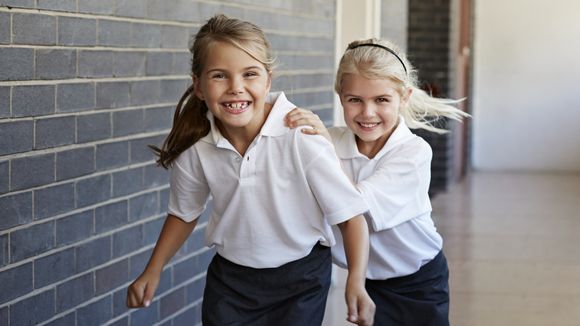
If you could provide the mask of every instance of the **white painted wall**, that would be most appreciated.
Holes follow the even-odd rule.
[[[483,0],[476,2],[475,13],[473,103],[473,168],[480,170],[496,170],[580,172],[580,1],[574,0]]]

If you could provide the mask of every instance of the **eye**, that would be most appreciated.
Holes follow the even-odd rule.
[[[381,98],[377,98],[376,101],[379,103],[389,103],[391,102],[390,98],[380,97]]]
[[[215,73],[211,75],[211,78],[214,79],[223,79],[225,78],[225,74],[223,73]]]
[[[249,76],[250,78],[253,77],[259,76],[259,73],[254,71],[249,71],[245,73],[244,76],[244,77],[248,78]]]
[[[348,97],[347,102],[352,103],[357,103],[361,102],[360,99],[356,98],[349,98]]]

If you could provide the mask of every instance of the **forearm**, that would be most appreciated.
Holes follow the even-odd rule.
[[[355,279],[364,281],[368,262],[369,250],[369,240],[367,223],[362,215],[359,215],[338,225],[342,235],[347,263],[348,267],[349,277],[354,277]]]
[[[147,265],[146,270],[160,273],[164,266],[175,254],[183,244],[195,227],[197,223],[197,219],[191,222],[186,222],[177,217],[169,214],[166,219],[159,237],[150,259]]]

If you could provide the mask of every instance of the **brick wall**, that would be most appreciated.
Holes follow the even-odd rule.
[[[198,228],[164,271],[155,300],[149,308],[130,311],[124,307],[126,287],[142,270],[150,254],[164,220],[168,193],[167,172],[155,165],[146,144],[160,144],[169,129],[175,104],[189,82],[189,37],[214,13],[224,13],[252,21],[264,28],[280,60],[273,89],[286,91],[295,104],[315,110],[326,121],[332,121],[335,1],[274,1],[242,0],[238,1],[148,0],[0,0],[0,325],[192,325],[200,322],[200,306],[206,265],[214,253],[202,244],[206,215]]]
[[[420,86],[430,92],[437,97],[448,97],[450,84],[449,56],[450,14],[450,0],[409,0],[408,35],[407,53],[410,60],[419,71]],[[451,132],[443,135],[418,130],[416,133],[426,139],[430,144],[433,150],[432,175],[430,191],[433,194],[446,189],[451,183],[453,179],[453,157],[454,153]],[[440,126],[445,127],[448,122],[442,120]]]

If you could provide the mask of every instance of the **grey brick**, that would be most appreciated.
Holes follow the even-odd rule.
[[[152,76],[159,75],[168,75],[172,73],[173,57],[172,53],[168,52],[147,52],[147,57],[146,74],[149,76],[154,75]]]
[[[10,234],[10,241],[11,263],[17,262],[36,255],[51,249],[54,243],[54,222],[52,221],[47,223],[39,224],[15,231]]]
[[[143,168],[135,168],[131,169],[113,173],[113,196],[117,197],[126,195],[137,192],[143,190]]]
[[[181,325],[190,324],[194,325],[201,324],[201,305],[197,305],[192,307],[188,308],[184,311],[180,312],[177,316],[173,317],[172,322],[176,325]],[[198,299],[191,301],[190,302],[196,301]],[[167,326],[169,325],[164,325]]]
[[[118,142],[98,145],[97,144],[96,155],[96,162],[97,170],[104,170],[108,169],[127,165],[129,162],[129,144],[127,141]]]
[[[19,297],[31,291],[32,291],[33,280],[32,269],[32,263],[29,263],[8,269],[4,271],[0,272],[0,304],[1,304]]]
[[[121,288],[121,289],[114,292],[113,295],[113,317],[116,317],[129,311],[129,310],[126,305],[127,291],[125,288]],[[115,325],[121,326],[122,325],[127,325],[128,321],[128,316],[124,317],[126,318],[119,320],[122,321],[126,319],[127,320],[119,324],[115,323]],[[128,277],[132,280],[134,278]]]
[[[76,184],[76,206],[77,208],[95,204],[96,203],[105,201],[109,199],[111,194],[111,175],[104,175],[78,181]]]
[[[131,45],[134,47],[149,48],[160,48],[162,43],[162,35],[163,29],[162,25],[152,24],[133,23],[132,28],[132,41]]]
[[[56,309],[57,313],[70,309],[85,302],[94,296],[94,273],[87,273],[61,284],[56,287]],[[74,326],[74,320],[72,324]]]
[[[4,306],[6,307],[0,308],[0,325],[9,325],[10,320],[9,319],[9,306]]]
[[[158,147],[161,147],[165,138],[164,136],[156,136],[152,137],[149,137],[130,141],[131,149],[130,155],[131,159],[131,163],[135,163],[144,162],[156,159],[156,157],[152,150],[147,145],[154,145]]]
[[[57,87],[57,108],[58,112],[72,112],[90,110],[95,108],[96,94],[94,83],[76,83],[72,84],[59,84]]]
[[[130,253],[139,249],[143,247],[144,241],[143,227],[140,225],[123,230],[114,234],[113,237],[113,257],[118,257]]]
[[[64,45],[87,46],[96,45],[97,39],[96,20],[92,19],[88,19],[67,17],[59,17],[58,22],[58,30],[59,36],[58,41],[60,45]]]
[[[0,44],[9,44],[11,40],[11,35],[10,22],[11,18],[10,13],[0,12]]]
[[[325,108],[327,109],[322,109],[314,110],[313,112],[318,115],[321,121],[330,121],[332,120],[334,116],[334,112],[333,108]]]
[[[173,53],[173,58],[172,73],[176,75],[191,75],[191,54],[188,52],[180,52],[176,53]]]
[[[118,202],[99,207],[95,209],[95,231],[97,234],[111,230],[117,228],[126,224],[128,220],[128,204],[126,200]]]
[[[139,81],[131,83],[131,105],[139,105],[154,104],[159,102],[160,94],[160,80],[149,80],[147,81]]]
[[[40,9],[46,9],[60,11],[72,12],[76,12],[76,0],[38,0],[37,3],[37,8]]]
[[[96,302],[92,303],[77,310],[77,325],[91,326],[95,326],[104,325],[108,320],[112,318],[112,296],[107,296],[102,299]]]
[[[167,212],[168,205],[169,201],[169,190],[168,188],[159,191],[159,199],[160,203],[159,208],[159,213],[163,213]]]
[[[86,50],[80,51],[79,49],[78,58],[78,73],[79,77],[113,77],[114,56],[112,51],[96,51]]]
[[[144,269],[152,253],[152,249],[134,255],[129,258],[129,279],[135,279],[140,275]]]
[[[68,326],[73,325],[75,324],[76,316],[75,312],[71,312],[71,313],[52,321],[47,324],[44,325],[46,326]]]
[[[102,108],[117,108],[129,105],[130,101],[130,86],[128,82],[106,82],[102,83],[97,83],[97,107]]]
[[[35,149],[41,149],[63,145],[75,143],[76,122],[74,116],[68,116],[62,117],[40,119],[36,120],[35,135]]]
[[[50,114],[55,112],[55,85],[35,85],[33,86],[14,86],[12,92],[12,114],[14,117],[37,116]]]
[[[177,104],[185,92],[191,84],[190,79],[178,79],[174,80],[164,80],[160,81],[161,85],[161,93],[160,100],[164,102],[173,103]],[[168,114],[171,116],[172,118],[172,114]]]
[[[185,27],[175,26],[163,26],[161,34],[161,47],[164,48],[180,48],[180,49],[188,47],[189,40],[192,33],[189,29]]]
[[[85,147],[87,148],[82,148],[65,151],[57,153],[56,164],[56,177],[57,181],[68,179],[84,175],[89,174],[95,171],[95,147]]]
[[[11,190],[19,190],[47,184],[55,181],[54,172],[55,154],[45,154],[36,156],[20,158],[21,159],[15,159],[11,161]]]
[[[33,0],[2,0],[2,5],[5,5],[10,7],[27,8],[34,8],[35,6],[35,1]]]
[[[129,317],[127,316],[107,325],[114,326],[128,326],[129,324]],[[125,308],[125,313],[127,310],[127,308]],[[124,304],[122,305],[125,307],[126,307]],[[126,294],[125,295],[126,297]]]
[[[29,48],[0,48],[0,56],[3,60],[0,60],[0,71],[2,71],[2,80],[22,80],[33,79],[34,75],[34,50]]]
[[[160,234],[160,231],[162,228],[165,218],[160,218],[155,220],[147,222],[144,225],[144,244],[146,245],[155,243],[157,241]]]
[[[132,221],[141,219],[152,216],[158,214],[158,196],[157,192],[154,192],[141,195],[130,199],[129,202],[129,220]]]
[[[93,232],[94,227],[93,223],[94,213],[93,209],[62,218],[56,221],[56,243],[57,247],[60,246],[73,243],[88,238]]]
[[[159,301],[153,301],[149,307],[144,309],[139,309],[131,313],[130,318],[131,322],[130,325],[133,326],[153,324],[160,320],[158,310],[159,312]]]
[[[137,17],[148,17],[147,8],[144,4],[142,0],[116,0],[116,9],[115,14],[120,16]]]
[[[113,0],[103,0],[99,1],[85,0],[78,0],[78,6],[79,12],[84,13],[91,13],[110,14],[114,13],[115,4]]]
[[[55,314],[54,288],[28,298],[11,305],[10,310],[11,325],[35,325],[42,321],[49,319]]]
[[[68,183],[37,190],[35,190],[34,195],[35,219],[42,219],[69,211],[74,208],[74,183]]]
[[[0,195],[9,191],[9,180],[10,175],[9,170],[9,161],[2,161],[4,162],[0,162]]]
[[[36,79],[59,79],[72,78],[76,77],[76,64],[77,60],[76,55],[76,50],[65,50],[43,49],[36,49]]]
[[[2,213],[2,218],[0,218],[0,230],[8,229],[12,227],[28,223],[28,222],[32,221],[32,192],[27,192],[14,195],[9,195],[4,197],[0,197],[0,210]]]
[[[101,19],[98,24],[98,39],[99,45],[106,46],[125,46],[131,43],[131,23],[126,22],[105,20]]]
[[[111,259],[111,237],[105,237],[103,238],[99,238],[75,247],[76,263],[76,268],[77,274],[87,270],[99,265],[103,264]]]
[[[52,254],[35,260],[35,269],[34,267],[35,282],[34,287],[38,289],[69,277],[75,274],[75,269],[70,267],[75,266],[75,255],[74,248],[69,248],[69,249]]]
[[[149,132],[154,131],[171,129],[173,117],[173,112],[175,108],[171,107],[163,107],[159,108],[153,108],[145,109],[144,114],[144,130]]]
[[[115,62],[113,74],[117,77],[124,76],[145,76],[145,71],[146,53],[133,51],[134,52],[115,52],[114,57]]]
[[[13,25],[13,44],[21,44],[56,45],[56,17],[44,15],[30,14],[18,14],[14,13],[12,21]]]
[[[10,87],[0,87],[0,118],[7,117],[11,116],[10,115],[10,91],[11,93]]]
[[[182,287],[172,291],[168,294],[162,297],[159,302],[160,308],[160,318],[163,319],[178,311],[186,305],[185,298],[185,288]]]
[[[137,110],[121,111],[117,112],[113,112],[113,136],[116,137],[123,136],[140,133],[144,131],[144,114],[143,110],[139,109]]]
[[[111,119],[109,113],[98,113],[96,114],[77,116],[77,142],[81,143],[99,140],[106,139],[111,137]]]
[[[8,234],[5,234],[0,236],[0,267],[2,267],[8,264],[9,263]]]
[[[128,259],[125,259],[100,269],[95,272],[95,282],[96,294],[99,295],[113,290],[117,287],[129,281],[128,274],[129,266]]]
[[[169,183],[169,175],[168,171],[162,168],[155,165],[145,166],[144,179],[144,187],[147,188],[165,185]]]

